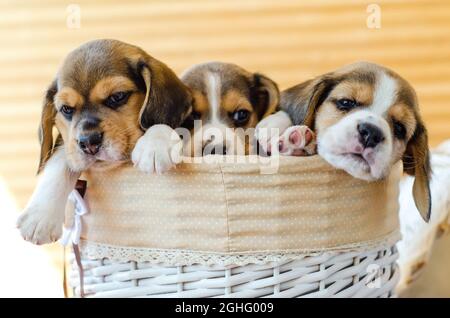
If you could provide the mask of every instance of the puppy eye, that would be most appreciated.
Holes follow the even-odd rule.
[[[245,125],[248,121],[250,117],[250,112],[247,110],[241,109],[243,110],[238,110],[232,113],[231,116],[236,125],[240,126],[241,125]]]
[[[74,108],[66,105],[63,105],[60,110],[64,117],[69,120],[71,119],[75,110]]]
[[[393,122],[393,128],[395,137],[399,139],[405,139],[406,137],[406,130],[405,126],[401,123],[395,120]]]
[[[344,111],[348,111],[358,106],[358,104],[356,101],[349,99],[342,98],[344,99],[340,99],[335,102],[338,109]]]
[[[104,105],[111,108],[116,108],[123,105],[127,102],[129,97],[131,94],[131,92],[116,92],[108,97],[104,102]]]

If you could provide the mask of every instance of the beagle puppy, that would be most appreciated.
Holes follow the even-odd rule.
[[[181,79],[190,90],[193,98],[191,112],[177,131],[166,125],[157,125],[150,128],[138,142],[132,154],[132,161],[143,171],[160,174],[170,169],[182,160],[183,155],[189,157],[199,157],[210,154],[251,154],[255,126],[261,119],[275,111],[279,104],[280,94],[276,83],[262,74],[250,72],[234,64],[219,62],[210,62],[193,66],[182,74]]]
[[[255,128],[257,123],[266,116],[274,112],[279,103],[279,92],[277,84],[267,77],[259,73],[252,73],[234,64],[219,62],[210,62],[196,65],[185,71],[180,79],[191,89],[193,97],[192,111],[182,126],[192,131],[192,140],[190,147],[192,156],[201,156],[211,154],[250,154],[252,146],[253,129],[249,134],[250,128]],[[202,125],[194,125],[196,120]]]
[[[22,236],[27,240],[37,244],[53,242],[61,236],[65,207],[68,197],[81,173],[88,169],[104,169],[114,167],[129,160],[132,151],[136,143],[146,129],[155,124],[165,124],[175,128],[181,124],[191,109],[191,96],[188,89],[166,65],[150,56],[138,47],[114,40],[96,40],[87,43],[74,50],[67,56],[46,93],[43,105],[40,129],[40,137],[41,147],[39,169],[40,178],[32,196],[17,224]],[[58,133],[55,139],[53,134],[54,125]]]
[[[427,131],[419,113],[418,103],[415,91],[407,81],[394,72],[382,66],[366,62],[352,64],[290,88],[282,92],[280,104],[281,111],[266,118],[257,127],[257,138],[262,147],[268,149],[268,144],[277,145],[282,149],[285,147],[301,154],[306,146],[314,145],[315,141],[313,131],[317,139],[317,151],[324,159],[337,168],[345,170],[354,177],[366,180],[376,180],[387,176],[392,166],[399,160],[403,160],[404,172],[415,177],[413,192],[415,203],[422,217],[426,221],[430,219],[431,203],[429,184],[431,173],[429,158]],[[280,140],[275,136],[262,136],[261,129],[276,127],[284,132]],[[293,125],[307,125],[312,131],[300,126],[289,127]]]

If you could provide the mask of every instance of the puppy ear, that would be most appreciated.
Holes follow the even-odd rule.
[[[275,82],[264,75],[258,73],[254,73],[252,80],[252,84],[250,88],[250,99],[253,106],[254,107],[259,119],[261,119],[273,113],[277,108],[279,104],[280,97],[280,93],[277,85]]]
[[[412,176],[415,176],[413,187],[413,195],[415,204],[423,219],[427,222],[429,221],[431,214],[431,196],[429,183],[431,178],[431,171],[429,155],[427,132],[425,126],[419,121],[414,134],[408,143],[403,158],[404,172]]]
[[[336,84],[336,81],[331,74],[327,74],[320,77],[305,82],[290,88],[282,92],[281,97],[280,107],[289,114],[295,126],[302,124],[314,129],[315,115],[319,106],[324,102],[333,88]]]
[[[166,124],[173,128],[178,127],[183,121],[191,109],[192,96],[189,90],[175,74],[175,73],[164,64],[148,56],[144,61],[140,61],[137,66],[138,71],[144,84],[146,93],[144,102],[139,114],[139,122],[142,129],[146,130],[151,126],[157,124]]]
[[[57,91],[57,85],[55,79],[47,90],[44,100],[43,105],[41,116],[41,120],[38,133],[41,147],[40,152],[40,160],[38,170],[39,174],[54,151],[54,147],[53,128],[56,114],[56,110],[53,99]]]

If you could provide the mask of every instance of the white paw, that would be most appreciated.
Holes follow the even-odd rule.
[[[60,211],[51,211],[52,207],[42,207],[27,207],[21,216],[17,219],[17,227],[19,230],[22,237],[26,240],[38,245],[50,243],[57,241],[62,236],[62,228],[64,220],[64,214]]]
[[[283,155],[302,156],[311,155],[316,153],[316,147],[315,134],[311,129],[304,125],[299,125],[295,126],[292,126],[285,130],[285,132],[281,135],[276,144],[278,145],[278,151]],[[269,143],[274,145],[274,142]]]
[[[284,111],[280,111],[267,117],[260,121],[256,127],[255,132],[255,137],[261,149],[265,153],[270,153],[270,144],[271,140],[278,139],[283,132],[289,127],[292,126],[292,122],[288,114]]]
[[[132,153],[132,161],[135,167],[144,172],[161,174],[169,170],[182,161],[183,145],[181,138],[172,128],[166,125],[154,125],[147,130],[143,136],[139,138]]]

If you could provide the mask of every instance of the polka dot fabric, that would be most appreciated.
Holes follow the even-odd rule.
[[[310,252],[362,247],[398,237],[398,182],[401,172],[401,164],[396,165],[388,179],[375,182],[367,182],[353,178],[344,172],[335,169],[318,156],[306,157],[280,157],[277,173],[266,173],[258,162],[242,163],[218,162],[226,157],[215,156],[216,162],[205,164],[186,163],[163,175],[147,175],[130,166],[108,171],[95,171],[83,176],[89,182],[86,196],[91,212],[83,218],[83,244],[92,246],[108,246],[108,250],[137,249],[143,255],[147,252],[160,250],[208,253],[226,255],[230,254]]]

